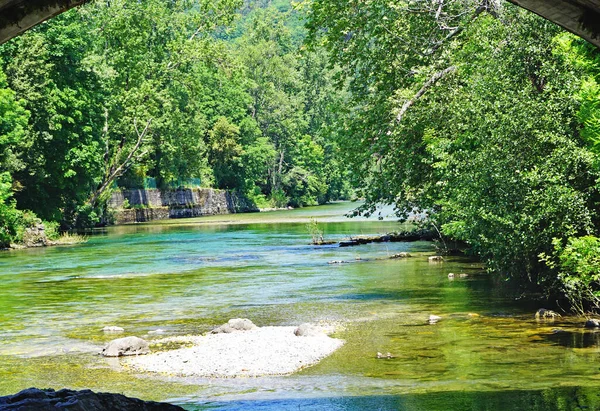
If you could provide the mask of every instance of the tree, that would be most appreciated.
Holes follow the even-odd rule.
[[[26,108],[31,114],[27,128],[26,144],[19,155],[24,166],[13,172],[14,181],[20,188],[15,196],[20,209],[31,209],[42,218],[60,220],[63,214],[70,214],[87,199],[95,178],[101,168],[101,141],[103,96],[98,77],[87,69],[85,61],[89,43],[85,38],[85,30],[79,14],[70,12],[15,39],[3,47],[6,65],[5,69],[9,85],[23,100]]]
[[[552,252],[552,239],[588,234],[597,227],[595,211],[597,202],[595,158],[580,135],[576,119],[580,74],[556,53],[553,40],[561,31],[544,20],[508,5],[501,8],[490,3],[428,3],[417,1],[405,4],[382,1],[364,3],[316,1],[312,6],[311,41],[323,43],[340,69],[339,85],[348,83],[350,95],[348,108],[340,125],[341,134],[352,138],[339,140],[352,167],[355,181],[368,201],[363,211],[368,212],[379,202],[395,204],[399,215],[404,216],[415,209],[427,212],[442,234],[466,242],[471,252],[481,256],[490,268],[523,285],[540,285],[547,291],[558,285],[556,271],[550,270],[539,262],[539,252]]]
[[[10,173],[23,167],[19,155],[23,147],[29,113],[23,107],[23,102],[17,100],[14,92],[7,88],[6,78],[0,70],[0,248],[8,247],[11,243],[16,241],[23,225],[22,214],[16,207],[16,202],[12,199],[13,193],[13,183]]]

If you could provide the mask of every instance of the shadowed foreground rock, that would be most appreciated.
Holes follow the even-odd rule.
[[[134,398],[130,398],[120,394],[104,393],[95,393],[90,390],[77,391],[66,389],[55,391],[51,389],[44,389],[30,388],[10,396],[0,397],[0,410],[39,411],[53,411],[58,410],[81,411],[180,411],[184,409],[171,404],[146,401]]]

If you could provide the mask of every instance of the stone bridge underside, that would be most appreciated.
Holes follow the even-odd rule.
[[[531,11],[557,24],[589,41],[600,48],[600,0],[508,0],[513,3]],[[87,0],[0,0],[0,44],[5,42],[32,27],[75,6],[82,4]]]
[[[508,0],[517,5],[533,12],[548,20],[553,22],[561,26],[567,30],[585,39],[596,46],[600,48],[600,0]]]
[[[5,42],[34,26],[69,9],[85,2],[87,0],[0,0],[0,44]]]

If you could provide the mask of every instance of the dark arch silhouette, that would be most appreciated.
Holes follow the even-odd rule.
[[[0,44],[1,44],[22,33],[34,26],[46,20],[62,13],[74,7],[84,3],[88,0],[0,0]]]

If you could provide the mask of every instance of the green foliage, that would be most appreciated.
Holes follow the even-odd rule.
[[[23,102],[17,100],[13,91],[7,88],[7,84],[5,74],[0,70],[0,248],[8,247],[12,243],[18,241],[25,227],[24,214],[16,208],[16,202],[13,198],[13,180],[10,173],[23,168],[24,165],[19,157],[19,153],[26,143],[25,141],[27,123],[30,115],[23,107]]]
[[[417,1],[409,9],[392,1],[352,2],[315,0],[312,4],[310,30],[312,45],[325,45],[334,64],[339,64],[338,85],[349,87],[348,103],[336,123],[339,144],[352,168],[352,179],[368,202],[363,211],[369,213],[378,201],[395,205],[401,217],[412,211],[426,211],[444,235],[466,242],[471,253],[481,256],[489,268],[522,285],[551,290],[558,285],[556,274],[537,259],[540,252],[552,253],[552,239],[582,236],[597,231],[598,175],[596,151],[598,112],[597,64],[588,64],[594,58],[564,41],[557,26],[505,3],[501,8],[481,8],[479,3],[463,2],[445,3],[436,11]],[[439,27],[456,27],[454,32]]]
[[[562,289],[574,308],[581,314],[585,314],[588,310],[600,308],[600,239],[593,236],[569,238],[565,246],[557,237],[553,241],[554,250],[552,258],[543,253],[540,257],[550,268],[558,270],[558,276]]]
[[[217,185],[222,188],[238,188],[243,186],[242,163],[243,148],[240,142],[240,128],[230,123],[226,117],[219,117],[216,121],[212,129],[209,133],[209,141],[210,159]]]
[[[60,225],[58,222],[50,221],[44,221],[43,224],[45,229],[45,233],[46,237],[50,240],[57,240],[60,238],[61,234],[59,229]]]
[[[271,193],[271,201],[274,207],[278,208],[282,208],[286,207],[289,203],[290,199],[282,189],[277,189]]]
[[[29,118],[29,113],[23,108],[24,100],[17,101],[14,91],[8,88],[6,77],[0,69],[0,171],[15,171],[22,168],[23,164],[19,156],[19,152],[25,143],[26,131],[27,125]]]
[[[9,173],[5,172],[0,174],[0,248],[6,248],[17,239],[21,226],[22,214],[16,207],[14,200],[11,200],[12,194],[12,181]]]
[[[5,70],[10,88],[23,98],[24,106],[31,114],[27,128],[26,144],[19,148],[19,156],[24,165],[13,172],[13,178],[21,188],[15,194],[19,207],[32,210],[45,219],[59,219],[64,210],[72,211],[72,204],[84,201],[101,166],[102,96],[99,92],[99,79],[84,66],[85,52],[89,48],[84,35],[85,29],[78,15],[74,13],[68,13],[4,46]]]
[[[299,166],[296,166],[287,172],[284,177],[282,182],[282,186],[285,192],[291,196],[290,201],[290,205],[294,207],[299,207],[305,205],[317,205],[319,198],[323,198],[326,190],[325,184],[311,172]]]
[[[260,205],[284,207],[322,203],[348,194],[347,166],[340,159],[340,148],[332,139],[331,120],[337,117],[330,108],[343,106],[342,97],[333,89],[333,73],[322,50],[303,50],[301,42],[307,32],[301,24],[305,10],[295,9],[289,0],[250,3],[239,0],[145,0],[140,2],[95,0],[48,21],[0,47],[1,62],[6,78],[0,72],[0,173],[8,171],[12,186],[3,204],[7,218],[19,227],[17,209],[31,209],[46,221],[59,221],[63,230],[110,222],[106,203],[115,188],[142,188],[150,178],[158,188],[172,188],[189,184],[240,190]],[[18,230],[13,227],[4,242],[14,239]],[[233,24],[238,9],[240,18]]]

